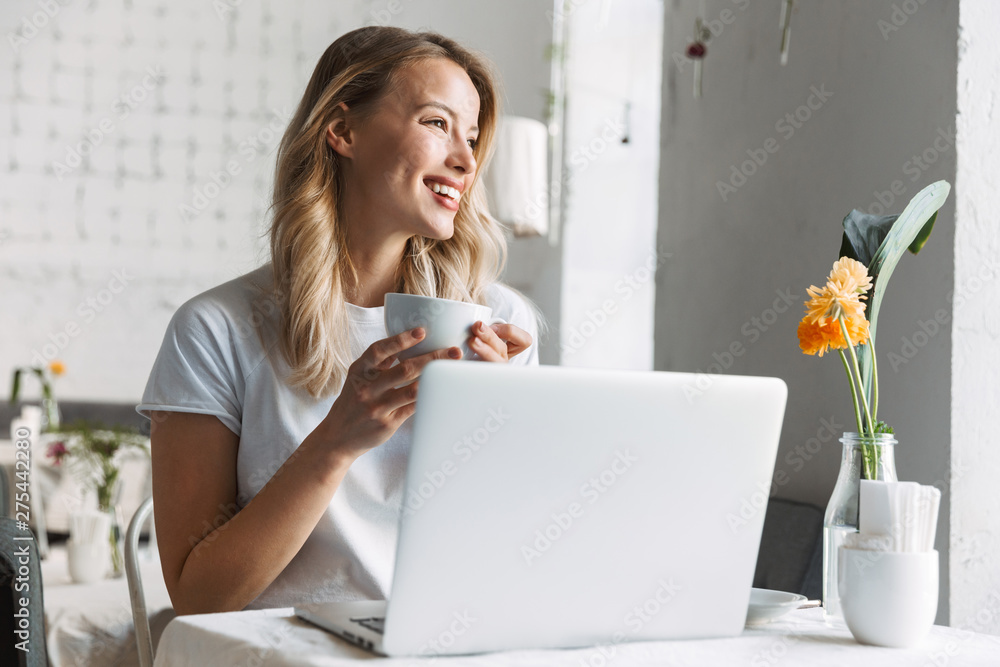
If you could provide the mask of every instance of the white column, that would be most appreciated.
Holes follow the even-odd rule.
[[[963,0],[960,5],[957,92],[957,170],[956,179],[955,288],[952,360],[950,563],[950,622],[952,626],[1000,635],[1000,496],[996,489],[1000,460],[1000,321],[1000,190],[995,186],[1000,167],[1000,42],[995,33],[1000,23],[1000,3],[987,0]]]

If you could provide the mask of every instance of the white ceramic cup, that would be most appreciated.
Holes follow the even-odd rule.
[[[429,352],[451,347],[460,347],[464,359],[472,354],[467,344],[471,334],[471,326],[478,321],[483,321],[486,326],[507,322],[500,318],[491,318],[492,309],[483,305],[431,297],[398,293],[387,293],[384,302],[384,316],[386,329],[389,337],[417,327],[425,328],[425,338],[418,344],[400,353],[398,359],[403,360]]]
[[[69,574],[74,582],[82,584],[92,583],[103,579],[109,570],[111,558],[110,545],[106,533],[103,538],[88,542],[77,542],[71,538],[66,542]]]
[[[926,635],[933,623],[937,612],[939,580],[939,559],[937,551],[917,552],[886,552],[851,549],[841,546],[839,553],[838,584],[841,608],[846,624],[857,641],[864,644],[901,648],[915,647]]]

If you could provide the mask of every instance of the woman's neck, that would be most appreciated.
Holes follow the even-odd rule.
[[[397,290],[398,272],[406,245],[406,239],[396,239],[392,241],[384,239],[371,243],[366,243],[361,238],[353,242],[348,241],[348,250],[357,273],[357,283],[347,285],[347,300],[352,304],[363,307],[376,307],[384,305],[384,294]]]

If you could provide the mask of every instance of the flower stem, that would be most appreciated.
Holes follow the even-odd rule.
[[[847,330],[843,315],[839,315],[838,320],[839,324],[850,354],[854,371],[861,396],[861,404],[864,408],[865,422],[868,428],[868,435],[874,435],[874,428],[869,411],[867,399],[865,392],[865,387],[860,375],[859,365],[855,351]]]
[[[870,337],[868,344],[870,352],[872,367],[872,380],[873,384],[872,403],[872,420],[877,423],[877,417],[879,398],[878,371],[876,352],[874,346],[874,339]]]
[[[876,352],[874,346],[874,340],[870,335],[868,343],[871,358],[872,368],[872,421],[877,424],[877,417],[879,397],[878,370]],[[870,475],[867,479],[875,479],[875,472],[880,466],[881,448],[873,447],[871,452]]]
[[[838,350],[848,377],[850,387],[852,396],[852,401],[859,433],[863,433],[860,411],[858,403],[857,391],[855,387],[854,379],[852,375],[845,355],[843,350]]]

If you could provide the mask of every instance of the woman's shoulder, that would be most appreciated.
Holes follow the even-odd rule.
[[[502,318],[507,321],[518,325],[530,331],[526,325],[530,325],[532,329],[537,328],[539,313],[537,307],[521,292],[501,282],[497,282],[490,285],[486,290],[485,294],[487,304],[492,308],[494,316]]]
[[[509,286],[500,282],[496,282],[491,284],[486,288],[485,293],[487,304],[495,310],[498,308],[508,307],[512,308],[527,307],[527,300],[520,292]]]
[[[190,298],[179,306],[172,319],[175,326],[241,334],[247,332],[274,318],[278,311],[279,298],[273,292],[273,279],[270,264],[266,264],[249,272],[210,288]]]

